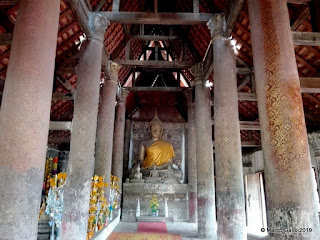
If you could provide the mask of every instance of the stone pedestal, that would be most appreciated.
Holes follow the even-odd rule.
[[[268,226],[272,228],[289,229],[312,228],[312,232],[270,232],[271,239],[311,239],[318,239],[319,220],[317,212],[315,193],[313,189],[314,174],[312,173],[304,115],[299,81],[287,6],[287,1],[269,0],[248,0],[255,74],[261,132],[262,148],[264,157]]]
[[[174,222],[173,219],[173,217],[158,217],[148,216],[145,216],[141,217],[137,217],[137,222]]]
[[[14,239],[33,240],[37,238],[37,229],[42,187],[45,165],[48,136],[53,79],[59,17],[60,1],[56,0],[45,0],[41,1],[21,0],[19,4],[19,10],[14,30],[12,46],[10,53],[10,57],[2,100],[0,118],[0,239]]]
[[[168,217],[173,219],[173,221],[188,221],[188,211],[186,211],[188,207],[188,202],[187,198],[188,186],[187,184],[170,184],[148,183],[123,183],[123,194],[122,221],[136,221],[136,208],[138,200],[139,198],[140,202],[140,218],[153,216],[149,207],[150,201],[155,194],[159,202],[159,216],[164,218],[165,214],[165,200],[167,197],[168,213]]]

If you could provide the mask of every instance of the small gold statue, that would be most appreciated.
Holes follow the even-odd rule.
[[[171,143],[160,139],[163,133],[163,125],[158,117],[156,112],[154,117],[150,124],[151,140],[142,142],[140,148],[139,160],[143,168],[153,168],[154,165],[158,169],[165,169],[172,164],[172,160],[175,155],[173,147]]]

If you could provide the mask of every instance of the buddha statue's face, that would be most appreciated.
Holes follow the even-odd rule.
[[[151,131],[151,133],[152,139],[156,140],[160,139],[160,138],[162,134],[162,126],[159,124],[153,124],[150,129]]]

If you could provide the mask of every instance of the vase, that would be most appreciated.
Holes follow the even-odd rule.
[[[159,210],[157,210],[156,213],[156,217],[160,216],[159,215]]]
[[[155,217],[156,217],[156,212],[152,212],[152,216]]]

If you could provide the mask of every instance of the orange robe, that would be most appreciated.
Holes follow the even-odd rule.
[[[142,164],[144,168],[147,168],[152,166],[155,165],[159,166],[164,164],[170,162],[171,160],[174,156],[174,152],[172,144],[168,142],[162,140],[158,140],[150,146],[151,147],[146,148],[146,156]]]

